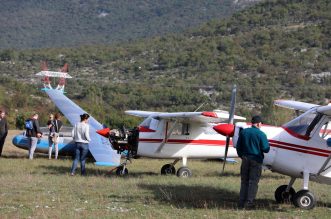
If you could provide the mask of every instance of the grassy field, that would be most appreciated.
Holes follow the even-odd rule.
[[[48,160],[46,155],[39,155],[32,161],[27,159],[27,151],[15,148],[11,143],[11,137],[18,131],[11,131],[4,148],[3,157],[0,158],[0,212],[1,218],[148,218],[330,218],[331,210],[330,186],[310,182],[310,189],[318,198],[318,206],[310,212],[296,208],[289,204],[276,204],[274,200],[274,191],[279,185],[288,183],[289,178],[278,174],[267,171],[263,173],[257,197],[258,209],[249,211],[236,209],[240,184],[239,164],[228,164],[225,176],[220,176],[221,163],[214,161],[189,161],[189,165],[193,171],[194,176],[189,179],[181,179],[174,176],[160,176],[160,167],[168,160],[136,159],[129,167],[130,176],[124,178],[118,177],[113,174],[107,175],[109,168],[96,167],[91,161],[87,165],[88,177],[75,176],[71,177],[69,173],[72,162],[70,158],[62,158],[58,160]],[[297,190],[301,187],[302,180],[298,180],[294,186]]]

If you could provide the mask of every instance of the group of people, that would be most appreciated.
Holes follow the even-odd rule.
[[[78,163],[80,160],[81,168],[81,174],[86,176],[86,170],[85,166],[86,160],[89,150],[89,146],[88,144],[91,140],[89,133],[89,129],[88,120],[90,116],[85,113],[80,115],[81,121],[75,125],[72,131],[72,136],[74,140],[76,145],[75,154],[75,158],[72,165],[71,171],[71,175],[74,176],[77,168]],[[49,148],[48,152],[49,158],[51,160],[53,144],[55,151],[55,159],[59,158],[58,157],[58,146],[59,134],[62,127],[61,115],[57,112],[54,117],[53,113],[49,115],[49,119],[47,123],[47,126],[49,130],[49,135],[48,139],[49,143]],[[29,140],[29,159],[33,159],[34,152],[37,145],[38,139],[42,137],[42,132],[40,129],[38,118],[39,117],[36,112],[27,122],[31,124],[26,126],[26,135]]]
[[[49,138],[48,136],[49,147],[48,151],[49,159],[51,159],[53,147],[54,144],[55,154],[55,159],[59,158],[58,157],[58,147],[59,133],[62,127],[62,121],[60,120],[61,116],[59,113],[56,113],[55,116],[52,114],[49,115],[49,119],[47,123],[47,126],[49,130]],[[38,139],[42,137],[42,131],[40,130],[39,121],[38,122],[39,115],[36,113],[34,113],[31,118],[26,121],[25,120],[26,126],[26,136],[28,137],[29,141],[29,159],[33,160],[34,153],[37,146],[38,140]]]
[[[255,204],[254,201],[257,193],[259,180],[261,176],[264,154],[269,152],[270,148],[266,134],[261,131],[262,119],[260,116],[253,116],[251,121],[253,125],[249,128],[245,129],[240,132],[236,147],[237,153],[242,160],[240,171],[241,179],[240,197],[238,207],[241,208],[254,208]],[[89,129],[88,120],[90,116],[85,113],[80,116],[80,122],[75,125],[72,131],[72,136],[76,146],[75,151],[75,157],[70,172],[71,176],[75,175],[78,163],[80,161],[81,171],[81,175],[86,175],[85,163],[89,150],[89,143],[91,140],[89,133]],[[58,156],[58,139],[62,124],[59,112],[54,117],[51,113],[47,124],[49,131],[49,152],[48,150],[49,160],[51,158],[53,144],[55,148],[55,160]],[[34,113],[30,119],[32,127],[26,130],[26,134],[30,140],[29,159],[33,159],[33,155],[37,145],[38,139],[42,136],[42,132],[40,130],[38,119],[38,114]],[[8,132],[8,126],[4,111],[0,111],[0,157],[2,151],[3,145]]]

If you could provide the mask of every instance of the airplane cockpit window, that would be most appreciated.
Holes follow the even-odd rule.
[[[318,122],[319,122],[323,115],[315,112],[316,111],[308,111],[291,121],[282,126],[287,131],[292,135],[296,137],[308,140],[312,131]]]
[[[188,123],[178,123],[176,124],[175,125],[175,126],[172,132],[172,135],[188,135],[190,134],[189,130],[190,132],[190,127]],[[174,123],[170,125],[171,127]]]
[[[152,130],[157,130],[160,123],[160,120],[156,118],[149,117],[145,119],[139,126],[140,126],[151,129]]]

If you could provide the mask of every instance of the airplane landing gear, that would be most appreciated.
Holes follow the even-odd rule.
[[[180,168],[179,168],[177,172],[177,176],[183,178],[187,178],[192,176],[192,171],[187,167],[182,167]]]
[[[293,203],[296,207],[300,207],[300,208],[309,210],[310,209],[314,208],[316,204],[316,200],[313,194],[308,190],[300,190],[294,195],[293,199]]]
[[[128,169],[124,166],[119,166],[116,170],[116,175],[119,176],[123,176],[128,175]]]
[[[167,164],[164,165],[161,169],[161,175],[174,175],[176,173],[175,164],[181,159],[176,159],[173,163]]]
[[[282,185],[277,188],[275,192],[275,199],[277,203],[290,203],[292,201],[295,194],[295,189],[294,191],[293,187],[290,187],[289,191],[286,191],[288,185]]]
[[[174,175],[176,172],[176,170],[173,164],[165,164],[161,169],[161,174],[164,175]]]
[[[290,201],[297,207],[308,210],[314,208],[316,204],[316,200],[314,196],[308,189],[309,176],[309,172],[303,172],[303,182],[304,180],[303,186],[303,190],[299,190],[296,194],[295,191],[292,187],[296,178],[292,177],[290,181],[289,185],[283,185],[277,188],[275,192],[275,198],[278,204],[279,203],[288,202]]]

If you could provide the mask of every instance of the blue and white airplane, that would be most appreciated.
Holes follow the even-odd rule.
[[[95,131],[105,128],[101,124],[91,116],[89,119],[90,131],[91,142],[89,144],[89,150],[91,154],[96,161],[95,165],[104,166],[112,166],[117,167],[120,165],[120,161],[121,155],[117,153],[117,151],[113,149],[108,139],[104,138]],[[80,121],[80,115],[86,112],[63,94],[63,90],[55,89],[48,89],[44,89],[44,90],[59,109],[69,121],[71,125],[75,125],[76,123]],[[59,140],[59,155],[73,155],[75,150],[75,145],[71,135],[72,128],[68,127],[64,127],[61,132]],[[39,140],[36,148],[36,152],[48,153],[48,130],[45,126],[42,130],[43,132],[43,137]],[[29,148],[28,138],[23,134],[18,135],[13,138],[12,143],[16,146],[20,148],[28,150]]]
[[[71,133],[72,127],[62,127],[60,135],[58,141],[59,155],[73,155],[75,151],[75,145],[72,138]],[[38,141],[36,149],[36,152],[43,153],[48,153],[49,143],[49,131],[47,127],[42,127],[41,126],[42,136]],[[28,139],[25,135],[25,131],[20,134],[15,136],[12,140],[12,143],[16,146],[22,149],[29,150],[29,143]]]
[[[47,62],[41,62],[41,71],[35,75],[43,77],[44,88],[43,89],[53,102],[68,120],[73,127],[80,119],[80,115],[86,112],[64,95],[65,79],[72,78],[68,73],[68,65],[66,64],[58,71],[49,71],[48,69]],[[118,167],[120,164],[120,159],[121,155],[115,150],[112,147],[108,139],[105,138],[96,133],[96,131],[105,128],[100,123],[91,116],[89,119],[91,141],[89,144],[89,151],[96,161],[96,165],[105,166],[113,166]],[[75,144],[72,138],[71,133],[72,128],[68,127],[63,127],[61,131],[58,145],[59,149],[59,155],[73,155],[75,151]],[[43,132],[43,137],[39,139],[35,152],[48,153],[49,144],[48,141],[48,130],[45,126],[42,130]],[[12,141],[14,145],[20,148],[28,150],[29,146],[28,139],[23,132],[22,134],[15,136]],[[50,77],[60,78],[58,85],[56,88],[51,87]]]

